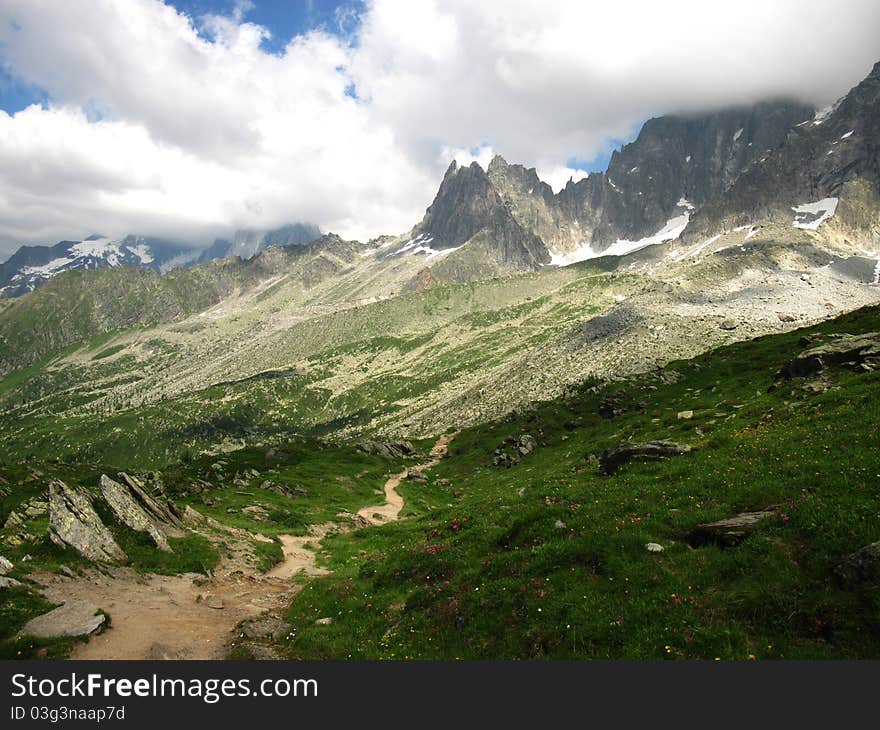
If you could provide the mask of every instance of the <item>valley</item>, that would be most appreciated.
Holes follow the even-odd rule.
[[[495,156],[488,165],[451,163],[425,216],[406,232],[357,242],[301,224],[219,240],[200,263],[160,271],[140,264],[96,265],[86,256],[119,245],[100,237],[62,244],[68,264],[0,300],[0,655],[9,658],[471,659],[864,658],[880,655],[877,584],[880,513],[876,451],[880,362],[880,63],[864,80],[826,111],[784,101],[645,122],[637,139],[613,153],[607,169],[553,190],[533,170]]]

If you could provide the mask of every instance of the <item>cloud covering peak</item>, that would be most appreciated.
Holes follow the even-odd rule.
[[[876,61],[880,8],[874,0],[742,2],[723,4],[690,1],[540,4],[523,0],[486,1],[376,0],[367,4],[357,25],[351,25],[351,8],[339,8],[350,34],[316,29],[290,39],[279,53],[266,50],[271,30],[248,21],[249,3],[237,3],[232,14],[192,18],[160,0],[90,0],[74,3],[45,0],[5,0],[0,7],[0,61],[7,76],[46,91],[50,103],[0,115],[0,256],[17,243],[54,241],[100,229],[110,234],[137,233],[206,238],[235,227],[272,227],[291,220],[309,220],[345,236],[362,238],[406,230],[422,216],[450,159],[488,159],[497,151],[509,160],[535,166],[555,187],[584,174],[569,163],[605,152],[611,140],[630,137],[644,118],[668,112],[695,112],[782,95],[825,105],[859,81]]]

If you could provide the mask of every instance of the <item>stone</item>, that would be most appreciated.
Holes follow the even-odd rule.
[[[698,525],[692,529],[688,536],[688,541],[691,546],[696,547],[712,543],[727,547],[737,545],[750,535],[761,521],[775,516],[775,512],[770,510],[757,511],[741,513],[733,517],[715,522]]]
[[[783,377],[802,377],[820,372],[828,367],[851,363],[855,365],[867,364],[873,366],[880,365],[880,333],[872,332],[857,336],[849,335],[842,335],[805,351],[789,362],[778,374]]]
[[[72,637],[88,635],[100,632],[106,626],[107,616],[92,604],[82,601],[70,601],[58,607],[29,621],[21,631],[25,634],[40,638],[65,637]]]
[[[677,413],[677,420],[689,420],[693,418],[694,412],[693,410],[685,410]]]
[[[664,549],[662,545],[652,542],[650,542],[645,545],[646,550],[651,553],[658,553],[663,552]]]
[[[14,568],[13,564],[9,560],[4,557],[0,556],[0,575],[5,575],[10,572]]]
[[[5,588],[20,587],[22,584],[16,579],[4,576],[0,576],[0,588]]]
[[[523,434],[519,436],[517,447],[517,452],[520,457],[525,456],[534,451],[538,445],[536,440],[530,434]]]
[[[203,601],[208,607],[213,609],[220,610],[225,609],[225,604],[222,598],[214,594],[209,594],[203,597]]]
[[[164,523],[178,527],[182,527],[181,515],[176,507],[170,500],[161,501],[151,496],[140,480],[124,472],[119,472],[120,481],[128,487],[132,496],[147,513],[157,522]]]
[[[833,572],[844,587],[853,588],[867,582],[876,583],[880,577],[880,542],[875,542],[863,547],[850,555],[840,563],[834,567]]]
[[[291,625],[276,617],[267,616],[246,621],[241,626],[241,631],[245,637],[252,639],[267,638],[278,640],[289,634],[292,630]]]
[[[554,524],[555,529],[563,529],[566,527],[566,523],[565,523],[561,520],[557,519]]]
[[[13,510],[8,516],[4,524],[4,528],[7,529],[23,526],[24,520],[20,514]]]
[[[321,625],[319,626],[330,625],[332,622],[332,617],[325,617],[318,619],[315,621],[315,625]]]
[[[124,561],[127,557],[93,508],[91,499],[87,493],[80,489],[70,487],[60,480],[53,480],[49,485],[48,494],[49,510],[49,536],[57,545],[71,547],[89,560],[112,562]]]
[[[241,509],[241,513],[249,515],[253,520],[260,522],[266,522],[269,517],[269,511],[258,505],[252,505]]]
[[[727,331],[732,331],[737,329],[738,323],[732,320],[729,319],[722,321],[720,325],[720,329]]]
[[[119,520],[134,531],[147,533],[159,549],[165,552],[173,552],[164,533],[159,525],[143,508],[135,499],[128,488],[104,475],[100,479],[100,488],[105,500]]]
[[[59,568],[59,572],[66,576],[70,578],[75,578],[76,574],[66,565],[60,565]]]
[[[653,441],[644,443],[626,444],[606,450],[599,456],[599,465],[606,474],[611,475],[622,465],[632,460],[657,460],[692,452],[693,447],[666,441]]]

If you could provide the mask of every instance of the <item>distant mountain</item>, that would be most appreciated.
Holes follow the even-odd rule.
[[[270,246],[277,245],[300,245],[309,243],[321,237],[321,233],[317,226],[307,223],[297,223],[285,225],[279,228],[267,231],[263,230],[245,229],[237,231],[232,240],[222,239],[216,239],[213,244],[202,253],[198,260],[199,264],[218,258],[227,258],[233,256],[237,256],[243,259],[251,258],[261,251]]]
[[[695,239],[734,227],[769,221],[814,230],[831,217],[840,234],[875,252],[880,246],[880,62],[867,77],[839,101],[789,129],[781,146],[768,152],[742,173],[724,193],[710,201],[695,215],[685,237]]]
[[[160,272],[194,262],[199,254],[185,245],[154,238],[131,235],[121,239],[111,239],[96,233],[81,241],[62,241],[52,246],[22,246],[5,262],[0,265],[0,297],[14,297],[32,291],[49,280],[66,271],[104,268],[129,267],[148,268]]]
[[[270,245],[306,244],[321,236],[316,225],[295,223],[268,232],[247,230],[237,232],[232,242],[219,238],[206,250],[185,243],[173,242],[153,237],[130,235],[120,239],[112,239],[96,233],[81,241],[62,241],[52,246],[21,246],[7,261],[0,264],[0,298],[16,297],[32,291],[65,271],[128,267],[149,269],[162,273],[175,268],[182,268],[232,256],[249,259]]]
[[[498,155],[490,164],[487,172],[493,186],[520,224],[542,238],[556,263],[569,263],[603,253],[618,253],[676,237],[687,224],[693,211],[728,190],[740,175],[782,144],[792,126],[814,116],[813,108],[792,102],[774,101],[743,108],[725,110],[698,117],[665,116],[646,121],[636,140],[613,153],[606,173],[595,173],[577,182],[570,182],[557,194],[539,178],[535,170],[509,164]]]

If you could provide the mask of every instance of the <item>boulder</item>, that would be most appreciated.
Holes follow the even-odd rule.
[[[644,443],[626,444],[606,450],[599,456],[599,465],[606,474],[611,475],[623,464],[633,460],[646,461],[657,460],[687,453],[694,449],[690,446],[667,441],[653,441]]]
[[[254,520],[260,522],[264,522],[268,520],[269,516],[269,511],[258,505],[252,505],[247,507],[242,508],[241,512],[248,515]]]
[[[517,446],[517,452],[520,457],[525,456],[534,451],[538,445],[536,440],[530,434],[523,434],[519,436]]]
[[[851,364],[857,366],[866,365],[870,368],[880,366],[880,333],[872,332],[857,336],[843,335],[806,350],[788,363],[778,374],[784,377],[802,377],[820,372],[828,367],[845,364]]]
[[[728,319],[721,322],[719,326],[721,330],[728,331],[732,331],[737,329],[738,323],[732,320]]]
[[[645,545],[646,550],[651,553],[658,553],[663,552],[664,549],[662,545],[652,542],[650,542]]]
[[[123,472],[119,472],[120,479],[130,490],[132,498],[156,521],[169,524],[179,528],[182,527],[182,516],[174,504],[169,500],[161,501],[151,496],[140,480]]]
[[[698,525],[692,529],[688,536],[688,541],[691,546],[696,547],[712,543],[727,547],[738,544],[751,534],[759,523],[764,520],[775,516],[775,512],[768,510],[741,513],[733,517],[715,522]]]
[[[0,556],[0,575],[5,575],[10,572],[14,568],[13,564],[9,560],[4,557]]]
[[[82,601],[70,601],[58,607],[29,621],[21,631],[25,634],[41,638],[64,637],[74,637],[87,635],[100,632],[106,625],[108,617],[92,604]]]
[[[854,588],[865,582],[877,582],[880,577],[880,541],[865,546],[850,555],[833,569],[834,573],[844,587]]]
[[[7,588],[20,587],[22,584],[16,579],[4,576],[0,576],[0,588]]]
[[[689,420],[693,418],[694,412],[693,410],[685,410],[677,413],[677,420]]]
[[[278,618],[269,616],[257,618],[246,621],[241,625],[241,631],[244,636],[251,639],[268,638],[278,640],[289,634],[292,630],[291,625]]]
[[[58,545],[71,547],[89,560],[108,562],[124,561],[127,557],[93,508],[91,499],[87,493],[79,489],[70,487],[60,480],[53,480],[48,488],[49,518],[49,537]]]
[[[143,508],[134,498],[130,489],[102,474],[100,481],[100,489],[105,500],[119,520],[128,527],[138,532],[147,532],[160,550],[167,552],[172,552],[166,536],[160,526]]]

